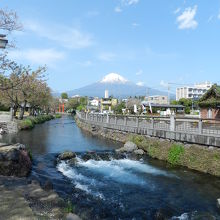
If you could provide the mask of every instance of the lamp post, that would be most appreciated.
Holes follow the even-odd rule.
[[[8,40],[6,39],[6,35],[2,34],[0,34],[0,47],[1,49],[5,49],[7,44],[8,44]]]

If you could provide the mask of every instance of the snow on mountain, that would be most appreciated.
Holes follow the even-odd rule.
[[[126,98],[132,96],[142,96],[146,95],[147,90],[149,95],[167,95],[167,93],[162,91],[150,88],[145,85],[141,82],[134,84],[136,83],[127,80],[127,79],[116,73],[111,73],[107,75],[103,78],[103,79],[99,81],[80,88],[72,90],[67,92],[70,97],[76,95],[86,96],[97,97],[103,97],[104,95],[105,90],[109,90],[109,95],[111,95],[118,98]]]
[[[123,84],[128,82],[129,81],[120,75],[116,73],[111,73],[107,75],[99,82],[102,83],[121,83]]]

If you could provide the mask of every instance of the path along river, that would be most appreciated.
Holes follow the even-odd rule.
[[[20,142],[31,148],[33,154],[34,162],[32,173],[29,178],[36,179],[43,183],[48,179],[53,183],[55,191],[62,197],[71,201],[74,205],[74,211],[84,219],[154,219],[156,213],[163,213],[171,219],[220,219],[220,215],[216,205],[216,199],[220,197],[220,179],[207,175],[191,171],[185,168],[171,168],[166,163],[146,157],[143,159],[131,159],[130,157],[122,159],[114,157],[114,149],[121,147],[120,143],[113,142],[95,137],[81,131],[70,116],[64,116],[63,118],[53,120],[37,126],[32,130],[26,131],[22,131],[15,135],[5,136],[2,142],[8,142],[13,143]],[[77,163],[73,165],[69,165],[63,162],[56,164],[56,158],[57,154],[65,150],[69,150],[77,152],[78,158]],[[83,154],[88,151],[104,152],[110,155],[108,160],[83,160]]]

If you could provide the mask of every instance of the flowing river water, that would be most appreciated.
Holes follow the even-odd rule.
[[[33,168],[31,176],[28,178],[36,179],[42,183],[49,179],[53,183],[54,189],[60,196],[74,204],[74,211],[84,219],[153,219],[161,213],[169,219],[220,219],[220,214],[216,205],[216,199],[220,197],[220,179],[207,175],[191,171],[185,168],[172,168],[164,162],[146,157],[140,159],[127,156],[122,158],[116,157],[114,150],[122,146],[120,143],[110,141],[92,136],[80,130],[75,123],[72,117],[66,115],[64,118],[52,120],[37,126],[32,130],[19,132],[18,134],[5,136],[2,141],[12,143],[21,143],[31,148],[33,155]],[[77,153],[77,159],[74,164],[70,164],[63,161],[56,163],[56,157],[58,153],[62,153],[65,150],[70,150]],[[104,155],[105,159],[85,159],[84,154],[89,151],[96,151],[98,155]]]

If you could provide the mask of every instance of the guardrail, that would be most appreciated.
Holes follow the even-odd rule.
[[[112,128],[123,130],[126,126],[127,131],[135,131],[147,129],[150,129],[158,131],[168,131],[182,133],[187,134],[193,134],[213,136],[220,137],[220,120],[206,119],[188,118],[180,117],[176,117],[172,115],[169,117],[145,116],[121,115],[107,115],[81,112],[77,112],[77,118],[102,126],[106,126]]]

